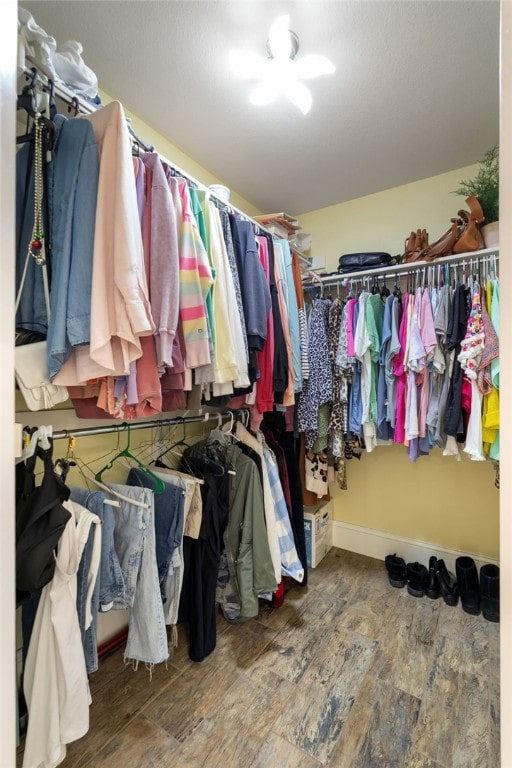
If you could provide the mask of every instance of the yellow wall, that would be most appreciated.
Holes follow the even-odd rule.
[[[170,140],[159,133],[138,116],[123,105],[127,116],[131,118],[133,130],[142,140],[154,146],[155,150],[172,163],[176,164],[182,171],[189,174],[201,183],[207,186],[214,184],[221,184],[228,186],[224,180],[216,176],[198,163]],[[237,208],[251,216],[263,213],[235,190],[231,189],[230,202]],[[106,104],[113,100],[111,96],[100,90],[102,103]]]
[[[450,227],[450,218],[456,215],[459,209],[465,207],[465,199],[452,193],[461,180],[473,177],[478,166],[474,165],[336,205],[313,211],[300,216],[300,223],[304,230],[312,234],[311,255],[325,256],[327,271],[336,269],[340,254],[360,251],[385,251],[395,255],[404,251],[404,241],[412,229],[426,228],[430,236],[430,243],[436,240]]]
[[[332,488],[335,520],[437,545],[441,547],[480,555],[485,558],[499,559],[499,495],[494,486],[494,470],[491,462],[472,462],[466,457],[459,463],[452,457],[443,457],[439,449],[434,449],[430,455],[412,463],[401,446],[383,446],[357,460],[348,461],[348,491]],[[427,228],[432,243],[449,227],[451,217],[465,204],[464,199],[451,193],[461,180],[472,177],[477,166],[471,166],[302,215],[300,221],[304,229],[312,234],[311,255],[325,255],[327,272],[336,269],[339,255],[360,250],[383,250],[394,254],[403,252],[403,243],[411,229]]]
[[[347,468],[348,490],[343,491],[331,485],[335,520],[384,532],[408,539],[430,543],[435,554],[435,546],[477,555],[494,560],[499,560],[499,493],[494,484],[495,475],[492,462],[472,462],[465,455],[460,463],[453,457],[444,457],[437,447],[429,455],[411,463],[404,446],[380,446],[370,454],[364,454],[360,460],[352,459]]]

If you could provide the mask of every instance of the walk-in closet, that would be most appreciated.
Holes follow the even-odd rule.
[[[6,0],[0,38],[2,276],[0,332],[4,365],[2,586],[0,768],[230,767],[235,768],[512,768],[512,741],[505,725],[512,710],[508,646],[512,634],[509,560],[511,475],[509,286],[511,185],[512,9],[506,0],[366,2],[122,2]]]

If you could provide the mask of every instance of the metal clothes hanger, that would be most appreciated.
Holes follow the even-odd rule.
[[[107,471],[111,469],[115,462],[120,458],[127,458],[131,460],[155,481],[156,487],[153,489],[155,493],[162,493],[165,489],[165,484],[163,480],[152,472],[152,471],[130,452],[130,425],[124,422],[122,426],[127,430],[127,443],[126,447],[113,457],[108,464],[96,473],[95,478],[96,481],[101,482],[103,474]]]
[[[168,452],[179,453],[176,449],[182,446],[186,448],[190,447],[189,443],[186,441],[185,422],[184,417],[179,417],[178,427],[180,423],[182,427],[182,434],[180,438],[176,441],[172,442],[168,445],[165,448],[154,460],[153,464],[154,463],[162,459]],[[180,455],[183,453],[179,451]]]
[[[76,439],[73,435],[68,435],[68,449],[65,459],[57,459],[56,463],[56,472],[62,475],[64,481],[67,474],[70,468],[75,467],[84,479],[87,488],[92,484],[115,498],[140,508],[149,509],[150,505],[136,499],[131,498],[113,489],[109,486],[102,483],[97,480],[88,464],[78,457],[75,453]],[[120,506],[118,501],[110,499],[105,499],[103,504],[108,504],[112,506]]]

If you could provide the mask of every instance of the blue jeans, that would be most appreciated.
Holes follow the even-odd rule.
[[[349,407],[349,422],[348,427],[349,431],[356,435],[360,436],[362,433],[362,411],[361,388],[361,364],[358,360],[353,366],[352,381],[350,392]]]
[[[114,599],[113,607],[118,609],[129,608],[129,624],[127,645],[125,651],[125,659],[153,664],[164,662],[169,656],[166,630],[159,584],[156,556],[153,493],[150,489],[125,485],[112,484],[111,487],[120,494],[148,505],[146,509],[122,500],[120,507],[115,513],[114,546],[119,559],[124,579],[124,595]]]
[[[164,480],[165,486],[165,491],[154,495],[155,528],[156,544],[156,556],[160,589],[163,602],[165,602],[165,586],[170,563],[174,552],[181,543],[183,528],[185,493],[181,488]],[[156,482],[149,474],[142,469],[132,468],[128,474],[127,485],[150,488],[154,490]]]
[[[110,590],[114,589],[110,584],[111,577],[116,583],[115,589],[122,591],[123,585],[123,577],[115,551],[110,551],[109,542],[113,537],[104,537],[105,530],[110,530],[113,534],[114,524],[112,509],[103,503],[107,496],[101,491],[91,491],[76,487],[71,487],[71,499],[98,516],[103,521],[102,532],[102,546],[100,566],[91,602],[92,622],[89,628],[85,630],[87,581],[91,561],[95,529],[91,527],[86,545],[83,551],[77,575],[77,609],[81,633],[87,672],[90,673],[98,670],[97,638],[97,616],[100,605],[100,596],[102,588],[102,582],[108,581]],[[113,564],[115,559],[115,570],[105,566]]]

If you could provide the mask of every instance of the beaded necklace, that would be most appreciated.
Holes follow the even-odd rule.
[[[32,257],[35,263],[42,268],[43,285],[48,323],[50,319],[50,303],[43,218],[43,194],[44,190],[43,173],[43,123],[40,113],[36,113],[34,120],[34,206],[33,225],[20,285],[16,299],[15,312],[18,308],[30,260]]]

